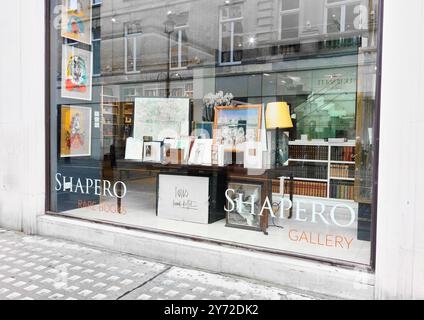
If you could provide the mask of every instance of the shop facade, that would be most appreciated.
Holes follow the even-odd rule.
[[[344,0],[194,1],[126,1],[56,0],[34,6],[21,3],[12,8],[24,23],[15,36],[21,55],[9,57],[21,67],[16,81],[29,86],[21,101],[20,117],[26,125],[15,150],[7,154],[2,195],[1,225],[28,232],[60,237],[179,264],[238,275],[326,294],[358,298],[419,296],[422,289],[414,284],[403,293],[399,288],[391,292],[378,275],[389,276],[388,255],[393,246],[387,246],[396,212],[386,207],[393,199],[391,191],[386,190],[390,171],[385,134],[403,130],[386,126],[393,121],[390,100],[395,101],[384,74],[385,45],[391,45],[391,37],[382,18],[391,17],[396,6],[379,1]],[[414,233],[409,243],[414,249],[407,254],[415,280],[420,278],[419,236]],[[33,162],[20,161],[27,180],[17,179],[16,191],[12,191],[16,154],[32,152]],[[30,40],[30,27],[38,23],[46,33]],[[5,121],[1,129],[9,133],[14,123]],[[45,164],[45,171],[35,167],[41,161]],[[29,116],[24,105],[34,105]],[[5,90],[4,102],[11,98]]]

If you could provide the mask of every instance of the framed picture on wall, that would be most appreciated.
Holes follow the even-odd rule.
[[[62,45],[62,71],[61,94],[63,98],[67,98],[90,101],[92,100],[92,65],[93,56],[91,52],[68,45]]]
[[[87,157],[91,156],[91,140],[92,112],[91,108],[75,106],[65,106],[61,106],[60,148],[60,155],[62,158],[73,157]]]
[[[244,152],[244,144],[247,142],[256,142],[260,140],[261,135],[260,131],[262,126],[262,105],[253,105],[251,106],[225,107],[217,107],[216,111],[214,127],[214,144],[221,145],[225,145],[225,148],[234,152]]]
[[[61,36],[68,39],[91,45],[92,39],[92,8],[91,4],[92,0],[63,0],[62,15]]]
[[[264,183],[236,181],[230,181],[227,188],[231,201],[228,200],[226,206],[227,210],[232,210],[227,212],[226,225],[228,227],[246,229],[256,231],[264,231],[263,228],[265,216],[259,216],[265,197]]]

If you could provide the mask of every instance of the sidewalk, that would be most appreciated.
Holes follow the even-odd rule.
[[[276,300],[322,299],[314,296],[259,284],[249,280],[197,271],[140,259],[132,256],[104,251],[65,241],[39,237],[33,237],[0,229],[0,300],[129,300],[160,300],[164,299],[179,300]]]

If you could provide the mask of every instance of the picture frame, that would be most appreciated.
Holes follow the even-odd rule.
[[[226,150],[230,150],[233,152],[244,152],[244,142],[255,142],[260,141],[262,124],[263,109],[263,105],[248,105],[244,106],[231,106],[215,107],[214,138],[214,144],[225,145]]]
[[[192,124],[192,136],[196,137],[198,139],[211,139],[213,138],[213,134],[214,122],[199,122],[193,121]]]
[[[164,139],[162,149],[162,159],[164,164],[168,164],[172,162],[172,160],[171,155],[172,157],[171,150],[176,148],[176,139]]]
[[[157,142],[153,141],[155,142],[146,142],[144,143],[143,154],[143,161],[145,162],[160,163],[162,160],[162,154],[161,150],[162,148],[162,144],[161,142]]]
[[[130,137],[126,140],[125,156],[125,160],[132,160],[143,161],[144,147],[144,142],[141,140]]]
[[[245,144],[244,157],[244,168],[251,169],[263,169],[263,147],[261,143],[257,142],[246,142]]]
[[[60,109],[61,120],[60,135],[60,158],[83,157],[91,157],[92,129],[92,109],[88,107],[62,105]]]
[[[200,165],[211,166],[212,164],[212,150],[213,140],[211,139],[196,139],[194,142],[190,155],[188,163],[190,165]]]
[[[239,179],[241,180],[229,180],[227,190],[232,190],[235,192],[229,192],[229,196],[235,204],[233,209],[228,200],[227,201],[226,208],[231,211],[226,213],[226,227],[242,229],[261,232],[266,232],[267,223],[264,219],[268,219],[267,215],[259,216],[264,201],[266,197],[266,192],[265,183],[254,181],[246,181]],[[252,201],[252,198],[255,199],[253,211],[255,215],[251,214],[252,207],[248,203]],[[244,195],[242,197],[243,202],[240,206],[236,204],[240,202],[240,195]]]
[[[93,53],[89,51],[77,48],[73,46],[63,44],[62,47],[62,69],[61,92],[62,98],[90,101],[92,100],[92,85],[93,63]]]
[[[139,97],[135,99],[133,123],[133,137],[140,139],[145,136],[151,136],[154,141],[162,141],[167,138],[180,139],[178,138],[190,136],[190,125],[192,109],[190,103],[190,99],[186,98],[175,98]]]
[[[62,13],[61,32],[61,36],[65,38],[90,45],[92,44],[92,6],[91,4],[92,0],[63,0]]]
[[[158,218],[202,224],[208,224],[214,222],[211,216],[210,207],[210,195],[211,181],[209,177],[203,176],[191,176],[167,174],[161,174],[158,176],[157,203],[157,214]]]

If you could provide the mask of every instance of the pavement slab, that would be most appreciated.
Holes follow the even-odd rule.
[[[29,236],[0,229],[0,300],[160,300],[302,300],[321,299],[316,296],[300,293],[260,284],[255,281],[173,266],[146,260],[129,255],[111,252],[67,241],[35,236]]]

